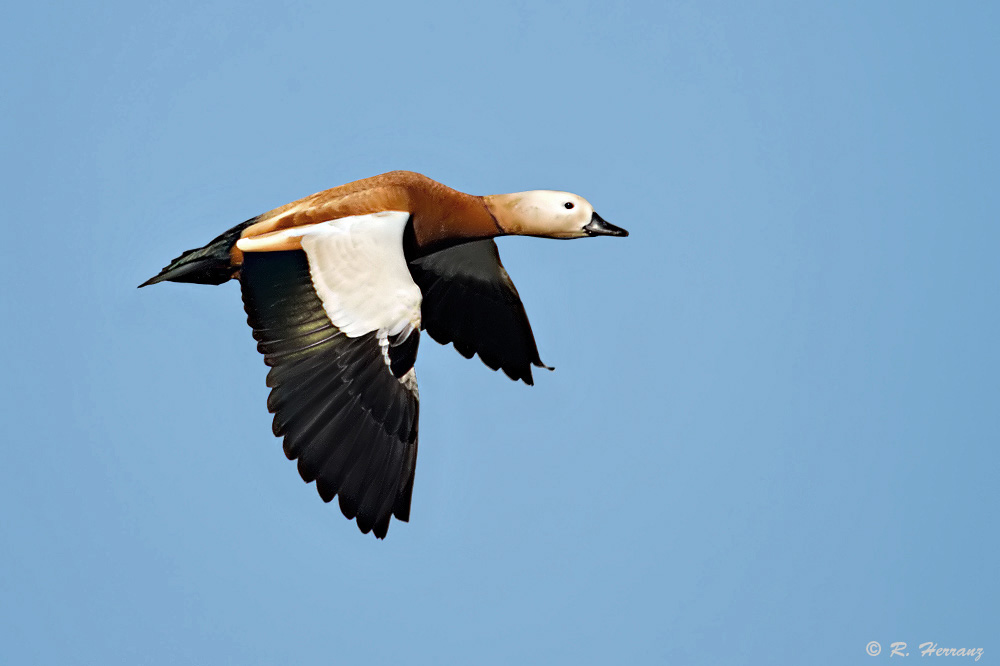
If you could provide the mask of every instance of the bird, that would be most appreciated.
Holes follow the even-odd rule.
[[[541,361],[532,330],[516,287],[501,262],[494,237],[513,235],[566,239],[600,236],[629,236],[627,231],[604,220],[587,200],[567,192],[544,190],[480,196],[463,193],[413,171],[392,171],[313,194],[238,224],[203,246],[183,253],[139,287],[166,281],[215,285],[238,279],[247,320],[267,367],[268,409],[273,415],[272,431],[306,483],[314,482],[324,503],[337,497],[341,512],[364,532],[384,540],[392,517],[409,522],[418,444],[419,396],[414,368],[421,330],[441,344],[451,343],[466,359],[476,355],[492,370],[500,369],[513,380],[533,384],[532,367],[551,369]]]

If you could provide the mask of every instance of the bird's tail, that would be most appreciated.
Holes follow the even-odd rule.
[[[230,264],[230,252],[244,229],[259,219],[255,217],[240,224],[223,233],[203,247],[186,251],[171,262],[156,275],[140,285],[139,288],[165,281],[219,285],[232,278],[237,269]]]

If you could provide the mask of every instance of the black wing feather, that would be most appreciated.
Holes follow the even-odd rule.
[[[366,533],[373,530],[378,539],[385,537],[391,516],[408,520],[417,447],[418,399],[409,373],[416,358],[420,332],[416,331],[387,340],[388,363],[375,332],[354,338],[345,337],[329,320],[312,285],[307,258],[302,251],[246,253],[240,275],[244,304],[258,347],[270,369],[266,383],[271,389],[267,408],[274,413],[273,432],[284,437],[284,450],[289,459],[298,460],[298,471],[306,482],[316,481],[320,497],[328,503],[337,495],[342,512]]]
[[[500,260],[495,241],[487,239],[454,246],[423,256],[409,258],[410,274],[422,292],[422,325],[433,339],[442,344],[453,343],[456,350],[468,359],[478,353],[485,364],[493,370],[502,369],[510,378],[533,384],[531,366],[546,367],[540,359],[530,324],[516,288]]]

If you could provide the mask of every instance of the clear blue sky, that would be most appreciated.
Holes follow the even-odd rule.
[[[998,548],[1000,149],[999,12],[995,3],[584,3],[210,3],[19,3],[7,8],[0,75],[0,171],[5,215],[1,266],[4,431],[0,480],[0,661],[7,664],[232,663],[579,664],[880,663],[864,653],[869,640],[981,647],[990,663],[1000,654]],[[385,543],[364,535],[302,483],[270,433],[263,365],[247,328],[237,285],[134,287],[179,253],[256,214],[323,188],[393,169],[413,169],[473,194],[544,188],[577,191],[632,237],[566,242],[510,238],[499,245],[533,322],[543,360],[558,369],[525,388],[424,338],[417,367],[422,397],[421,442],[411,524],[393,523]]]

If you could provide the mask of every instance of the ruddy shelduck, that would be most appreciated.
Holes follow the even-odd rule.
[[[574,194],[546,190],[483,196],[461,193],[418,173],[397,171],[339,186],[298,200],[235,226],[201,248],[187,251],[140,287],[165,281],[217,284],[238,278],[249,323],[267,366],[268,410],[274,414],[273,431],[307,483],[314,481],[324,502],[337,495],[342,512],[365,532],[384,539],[392,516],[406,522],[409,518],[417,450],[419,397],[414,367],[421,329],[443,345],[451,342],[466,359],[477,353],[486,365],[532,385],[531,365],[544,368],[519,294],[502,264],[493,238],[510,234],[565,239],[595,236],[628,236],[626,231],[603,220],[586,200]]]

